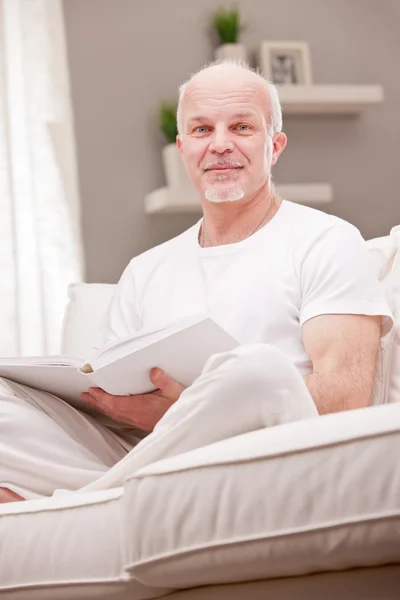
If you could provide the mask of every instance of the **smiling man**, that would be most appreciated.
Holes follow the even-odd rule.
[[[202,70],[180,88],[177,143],[192,183],[199,192],[204,217],[179,236],[132,259],[121,278],[100,333],[101,342],[109,342],[144,329],[158,328],[193,314],[208,313],[242,344],[234,351],[210,357],[200,377],[188,389],[155,368],[150,375],[158,391],[147,395],[114,397],[94,387],[82,399],[122,425],[121,431],[112,430],[49,395],[4,381],[0,409],[0,456],[5,457],[0,469],[0,483],[5,500],[51,495],[56,488],[91,490],[120,485],[125,477],[151,462],[245,432],[319,414],[365,407],[371,404],[380,338],[392,328],[391,314],[371,269],[362,237],[355,227],[337,217],[281,199],[274,189],[270,173],[288,142],[282,130],[282,115],[276,88],[249,68],[231,63],[216,63]],[[42,441],[38,445],[32,432]]]
[[[232,64],[211,67],[201,72],[181,88],[181,99],[178,110],[178,127],[180,132],[177,141],[186,168],[193,183],[207,202],[203,202],[205,221],[208,214],[210,219],[208,235],[228,236],[232,228],[231,237],[247,237],[248,231],[238,232],[240,228],[253,225],[260,216],[259,227],[268,219],[264,209],[274,206],[274,213],[278,208],[271,180],[271,167],[275,164],[286,145],[286,135],[281,131],[282,119],[276,88],[254,73]],[[245,198],[245,202],[216,207],[219,203],[240,201]],[[234,243],[237,239],[218,239],[218,243]],[[214,245],[211,239],[207,245]]]

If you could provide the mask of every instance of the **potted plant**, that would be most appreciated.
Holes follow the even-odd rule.
[[[160,127],[166,139],[167,144],[163,149],[163,163],[167,185],[169,188],[181,188],[191,184],[183,163],[178,149],[176,143],[176,137],[178,133],[176,115],[177,103],[163,102],[160,108]]]
[[[247,61],[247,52],[246,47],[238,42],[240,32],[244,29],[240,21],[240,15],[237,9],[228,10],[221,7],[213,14],[212,23],[214,29],[219,39],[220,45],[215,52],[215,59],[234,59]]]

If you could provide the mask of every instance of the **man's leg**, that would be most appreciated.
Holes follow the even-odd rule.
[[[248,432],[292,421],[319,416],[316,407],[300,373],[282,352],[267,344],[242,345],[232,351],[215,355],[208,360],[200,377],[188,388],[157,424],[153,432],[143,440],[124,458],[99,479],[79,490],[84,491],[103,489],[122,485],[124,479],[149,464],[205,445]]]
[[[126,455],[133,445],[101,424],[91,417],[80,412],[53,395],[0,379],[0,502],[22,499],[29,499],[52,495],[55,489],[64,488],[75,490],[95,480]]]
[[[24,500],[24,498],[23,498],[17,494],[16,494],[7,488],[0,488],[0,504],[3,503],[18,501]]]

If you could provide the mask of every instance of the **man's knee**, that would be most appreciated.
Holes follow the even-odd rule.
[[[253,401],[257,403],[262,399],[277,397],[270,392],[278,392],[287,386],[288,382],[294,378],[302,379],[300,374],[283,352],[270,345],[259,343],[243,345],[229,352],[213,355],[208,361],[200,378],[197,383],[202,403],[209,404],[215,407],[215,403],[220,401],[233,403],[234,399],[248,402]],[[205,389],[201,389],[204,383]]]
[[[288,357],[280,350],[268,344],[260,343],[242,345],[229,352],[212,356],[207,364],[207,371],[217,370],[222,374],[226,375],[231,384],[238,385],[251,381],[254,383],[258,383],[263,386],[277,384],[287,381],[291,377],[300,377],[300,374]]]

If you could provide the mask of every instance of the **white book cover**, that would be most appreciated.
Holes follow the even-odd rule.
[[[86,408],[79,395],[92,387],[99,387],[114,395],[128,395],[152,392],[156,389],[149,379],[150,370],[154,367],[159,367],[174,379],[185,386],[189,386],[200,374],[208,358],[213,354],[228,351],[239,345],[237,341],[212,319],[204,315],[198,315],[156,331],[140,332],[136,335],[104,346],[92,357],[89,365],[83,358],[64,356],[0,358],[0,376],[21,384],[52,393],[80,409]]]

